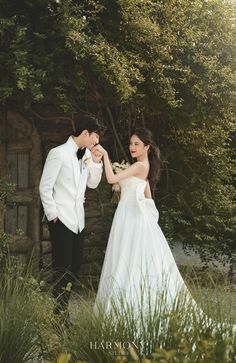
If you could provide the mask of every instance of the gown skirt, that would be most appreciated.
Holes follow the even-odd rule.
[[[97,315],[101,306],[105,312],[111,311],[113,307],[132,306],[132,309],[138,309],[147,310],[150,314],[150,308],[155,307],[157,299],[161,294],[165,294],[165,304],[172,308],[172,306],[177,300],[181,293],[186,293],[190,298],[190,294],[179,271],[169,246],[163,233],[158,223],[159,214],[153,199],[149,199],[145,198],[144,192],[146,185],[146,181],[136,177],[130,177],[120,182],[121,190],[121,198],[115,213],[110,233],[95,303],[94,310]]]

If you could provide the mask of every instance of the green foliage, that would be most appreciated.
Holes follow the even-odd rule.
[[[0,28],[1,35],[0,70],[2,77],[0,81],[0,95],[1,103],[17,102],[31,110],[36,102],[49,102],[69,112],[87,110],[98,115],[106,123],[110,135],[111,158],[123,159],[131,127],[145,125],[153,130],[160,145],[164,160],[162,178],[156,193],[156,200],[161,213],[160,222],[170,239],[179,240],[197,248],[206,262],[212,254],[218,258],[225,255],[233,264],[236,250],[235,239],[236,232],[234,187],[232,179],[236,172],[235,167],[236,43],[235,4],[226,0],[197,1],[112,0],[53,1],[37,0],[32,3],[27,1],[15,2],[3,1]]]
[[[53,300],[47,291],[43,291],[43,283],[37,278],[33,276],[29,268],[18,263],[13,259],[9,259],[0,277],[0,344],[1,348],[0,355],[0,363],[11,362],[23,363],[35,361],[40,361],[43,355],[55,354],[55,350],[59,349],[61,336],[62,337],[63,333],[58,322],[54,316],[53,312],[55,305]]]
[[[0,201],[3,201],[6,196],[15,190],[15,184],[11,182],[9,177],[7,176],[5,177],[0,179]]]
[[[11,237],[7,234],[3,232],[0,232],[0,268],[2,268],[4,264],[8,254],[8,249],[9,243],[11,239]]]
[[[112,363],[125,362],[130,363],[134,361],[146,363],[162,362],[197,363],[201,362],[218,363],[233,363],[236,357],[235,344],[235,332],[230,324],[235,320],[235,299],[232,294],[232,304],[225,297],[226,287],[232,291],[232,285],[228,285],[227,279],[220,287],[211,280],[212,290],[208,288],[205,297],[197,286],[198,281],[191,285],[191,290],[195,297],[198,304],[197,310],[193,301],[189,301],[187,296],[181,295],[172,308],[168,308],[165,294],[158,295],[155,303],[143,309],[142,303],[136,311],[126,304],[122,296],[120,296],[120,306],[115,305],[109,316],[103,316],[103,310],[95,317],[93,309],[93,300],[87,301],[78,296],[74,295],[74,302],[70,309],[71,315],[71,323],[69,327],[62,324],[54,314],[55,303],[50,294],[50,290],[42,279],[42,275],[33,276],[30,268],[9,259],[0,278],[0,359],[1,363],[9,362],[26,363],[34,361],[54,362],[57,356],[57,363],[107,362]],[[200,306],[204,309],[205,314],[201,311]]]
[[[15,185],[12,183],[8,177],[3,177],[5,178],[0,179],[0,221],[1,225],[3,223],[4,211],[4,201],[8,194],[12,193],[15,189]],[[0,230],[0,268],[1,268],[5,261],[8,253],[8,247],[11,237],[3,231]]]
[[[139,362],[148,363],[152,362],[166,363],[170,362],[189,363],[201,362],[218,363],[229,363],[234,362],[236,352],[234,348],[235,340],[235,334],[230,326],[226,324],[226,319],[232,317],[233,309],[223,312],[226,307],[223,298],[224,294],[220,287],[215,285],[215,290],[222,293],[212,299],[212,291],[208,290],[208,295],[204,298],[197,286],[192,290],[198,295],[198,308],[184,295],[179,296],[178,303],[174,304],[172,308],[168,308],[167,298],[165,294],[158,295],[156,302],[145,307],[141,304],[135,310],[131,305],[127,305],[122,293],[114,302],[113,309],[104,315],[101,307],[101,314],[95,316],[91,303],[79,298],[79,310],[73,309],[73,326],[61,351],[71,353],[63,356],[73,363],[78,361],[110,363],[127,362]],[[200,309],[201,305],[204,309],[206,316]]]
[[[58,102],[62,103],[73,82],[73,63],[70,54],[65,47],[64,31],[63,26],[60,20],[60,13],[58,10],[58,4],[54,1],[38,0],[32,3],[27,1],[19,2],[10,1],[12,2],[3,1],[1,9],[2,16],[0,23],[1,40],[0,57],[0,71],[2,75],[0,83],[0,87],[1,103],[6,103],[10,99],[23,103],[25,107],[30,107],[32,102],[41,102],[45,101]],[[79,89],[79,81],[76,88]]]

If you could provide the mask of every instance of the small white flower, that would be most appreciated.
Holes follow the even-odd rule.
[[[90,162],[91,160],[91,158],[92,157],[88,156],[85,155],[82,160],[83,166],[84,169]]]
[[[123,170],[127,169],[130,165],[129,163],[124,160],[121,163],[115,162],[111,164],[112,168],[112,169],[114,172],[116,174]]]
[[[120,192],[121,190],[120,184],[118,183],[116,183],[112,185],[112,191],[116,192]]]

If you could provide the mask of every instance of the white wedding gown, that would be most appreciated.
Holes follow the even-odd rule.
[[[137,177],[130,177],[120,182],[121,190],[121,198],[115,213],[110,233],[99,285],[94,308],[95,313],[98,313],[100,306],[108,313],[113,305],[126,304],[134,307],[150,310],[150,306],[155,306],[157,296],[161,294],[162,290],[165,291],[165,303],[171,305],[176,299],[181,291],[186,292],[191,297],[176,264],[169,246],[158,223],[159,214],[152,199],[145,198],[144,192],[147,182]]]
[[[176,307],[187,313],[187,325],[184,321],[185,331],[191,330],[191,323],[196,319],[203,322],[205,327],[210,327],[216,332],[229,325],[211,319],[194,300],[179,271],[169,246],[158,224],[159,214],[152,199],[145,198],[144,192],[147,182],[137,177],[129,177],[119,183],[121,187],[121,198],[115,213],[111,229],[94,307],[95,317],[101,314],[113,319],[124,316],[127,318],[127,312],[131,312],[136,321],[136,331],[141,333],[145,324],[159,314],[157,311],[162,311],[168,322]],[[235,335],[236,333],[236,324],[230,324]]]

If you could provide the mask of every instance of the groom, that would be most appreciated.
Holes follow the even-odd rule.
[[[81,265],[84,239],[83,229],[85,225],[84,218],[84,204],[86,185],[90,188],[96,188],[101,180],[102,172],[102,155],[92,148],[99,142],[100,127],[96,119],[91,116],[84,115],[77,123],[75,132],[69,138],[67,142],[50,150],[46,160],[39,186],[40,195],[46,217],[49,223],[49,227],[52,252],[52,265],[55,278],[55,284],[53,290],[53,294],[57,300],[57,304],[56,313],[66,312],[70,295],[70,283],[74,282],[74,278],[78,272]]]

